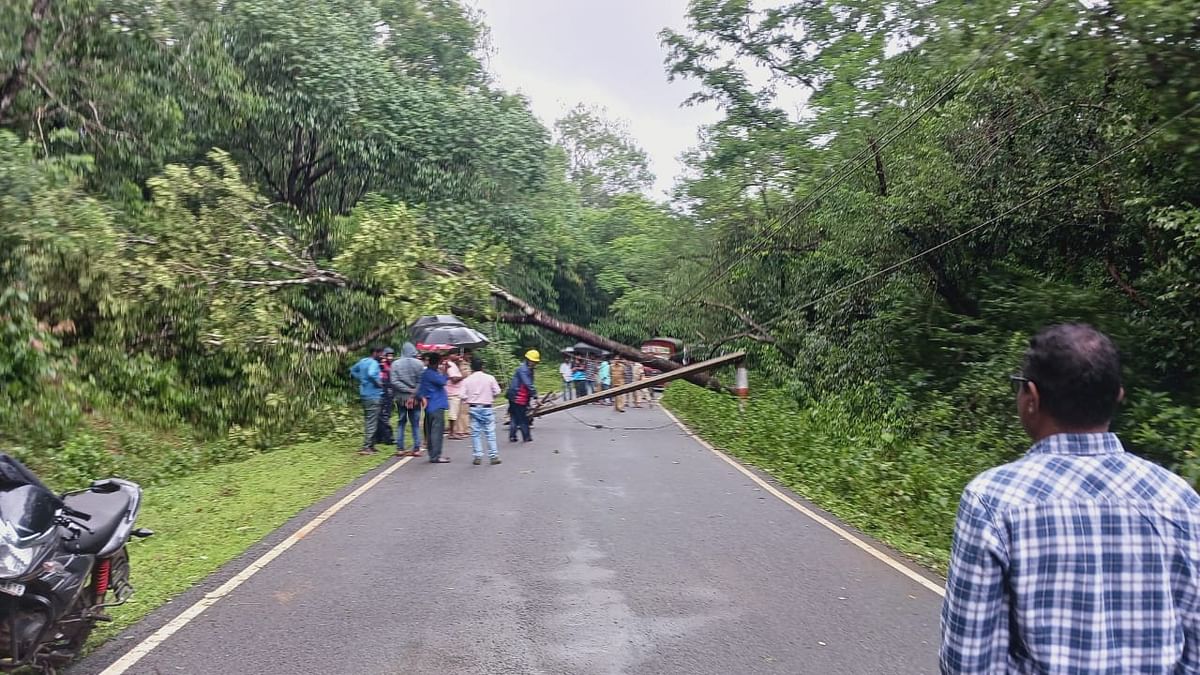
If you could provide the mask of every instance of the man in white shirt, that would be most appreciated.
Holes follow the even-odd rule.
[[[477,356],[472,356],[470,364],[473,372],[462,381],[461,398],[466,407],[471,420],[471,436],[473,452],[473,465],[482,464],[483,442],[486,437],[491,465],[500,464],[496,434],[495,418],[493,409],[495,396],[502,390],[495,378],[484,371],[482,360]]]
[[[574,372],[569,358],[565,356],[559,370],[563,383],[563,396],[564,400],[572,400],[573,396],[573,386],[574,388],[573,378]]]

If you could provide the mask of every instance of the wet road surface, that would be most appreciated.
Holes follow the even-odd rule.
[[[595,405],[538,419],[533,444],[501,443],[502,465],[471,466],[469,441],[447,441],[448,465],[413,460],[375,485],[133,665],[128,674],[304,673],[429,674],[811,673],[825,675],[935,673],[939,597],[780,501],[687,435],[659,410],[632,409],[625,415]],[[308,511],[203,586],[178,599],[71,670],[72,675],[97,673],[331,502]],[[640,429],[594,429],[590,424]]]

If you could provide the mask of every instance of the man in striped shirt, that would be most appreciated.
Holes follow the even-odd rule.
[[[1123,395],[1118,352],[1109,338],[1089,326],[1074,324],[1048,327],[1031,339],[1021,374],[1012,376],[1021,422],[1035,443],[1023,458],[980,474],[965,488],[959,508],[942,615],[941,669],[943,673],[1200,674],[1200,497],[1187,482],[1167,469],[1127,453],[1108,426]]]

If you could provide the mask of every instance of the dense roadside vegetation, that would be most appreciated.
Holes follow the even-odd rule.
[[[1030,334],[1047,323],[1088,320],[1114,336],[1124,351],[1128,397],[1116,427],[1129,447],[1196,480],[1200,477],[1200,342],[1195,338],[1200,311],[1200,114],[1200,3],[1171,1],[919,3],[786,3],[768,11],[738,0],[693,1],[687,31],[665,34],[671,74],[696,83],[696,99],[717,101],[726,112],[691,159],[695,175],[679,186],[675,202],[692,216],[686,238],[655,243],[666,264],[615,302],[613,316],[629,335],[661,331],[703,344],[746,347],[754,356],[758,401],[741,417],[706,392],[673,388],[671,403],[707,437],[764,467],[859,525],[935,562],[946,555],[958,492],[974,472],[1013,458],[1026,447],[1006,383]],[[801,110],[787,109],[776,95],[812,92]],[[688,253],[709,250],[701,264],[691,264]],[[1099,162],[1059,188],[1044,191]]]
[[[352,411],[353,390],[344,374],[349,361],[374,341],[402,341],[403,327],[418,316],[463,303],[488,309],[485,281],[500,281],[544,307],[585,324],[604,312],[608,296],[594,264],[610,239],[668,212],[637,194],[651,182],[646,157],[602,111],[581,106],[565,117],[554,135],[531,114],[525,101],[495,87],[482,66],[487,32],[479,17],[451,0],[242,0],[222,3],[103,0],[24,0],[0,5],[0,447],[20,456],[54,483],[66,487],[112,471],[152,483],[277,447],[330,436]],[[512,368],[515,342],[535,336],[493,325],[493,366]],[[446,278],[430,267],[468,267],[472,274]]]
[[[692,83],[696,100],[718,103],[725,117],[704,131],[668,204],[644,197],[652,181],[645,152],[601,110],[582,105],[546,129],[521,99],[498,88],[483,67],[488,35],[482,19],[454,0],[240,0],[220,3],[106,0],[24,0],[0,5],[0,442],[62,486],[113,471],[148,481],[170,481],[202,468],[335,433],[352,409],[345,368],[355,352],[426,313],[462,308],[483,316],[497,342],[490,355],[503,375],[520,347],[563,344],[490,307],[486,282],[499,283],[537,306],[631,345],[656,334],[679,336],[701,354],[738,347],[750,350],[757,401],[744,417],[709,393],[672,390],[673,405],[714,440],[760,463],[865,526],[936,562],[945,552],[956,495],[971,474],[1023,451],[1004,376],[1016,369],[1024,340],[1044,323],[1084,319],[1112,334],[1125,350],[1129,396],[1118,426],[1130,447],[1196,481],[1200,476],[1200,340],[1200,115],[1200,0],[775,3],[767,10],[748,0],[693,0],[684,31],[664,33],[667,75]]]

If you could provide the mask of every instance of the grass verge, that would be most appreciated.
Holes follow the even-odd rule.
[[[867,419],[848,406],[833,399],[805,409],[780,392],[766,391],[753,399],[743,414],[725,396],[693,387],[670,386],[663,402],[701,437],[730,454],[769,473],[774,478],[861,531],[884,542],[927,567],[945,574],[958,496],[969,478],[998,460],[993,455],[966,453],[957,444],[969,447],[977,440],[980,447],[1001,447],[1000,443],[943,434],[939,429],[904,430],[899,415]]]
[[[330,495],[387,459],[388,453],[367,457],[356,456],[354,441],[314,442],[283,448],[239,462],[216,466],[171,482],[147,488],[138,524],[156,531],[155,537],[130,545],[131,581],[137,591],[127,604],[112,611],[115,621],[100,625],[92,637],[92,646],[98,645],[198,583],[304,509]]]

